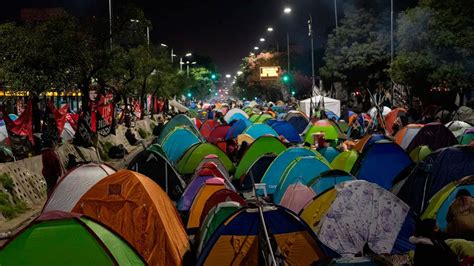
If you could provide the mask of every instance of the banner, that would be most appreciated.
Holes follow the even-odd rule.
[[[23,113],[13,122],[8,115],[4,115],[4,120],[8,131],[18,136],[26,136],[30,142],[34,145],[33,128],[33,122],[32,103],[33,102],[29,101]]]
[[[79,118],[79,114],[67,113],[66,116],[66,120],[71,126],[74,130],[77,130],[77,127]]]
[[[53,114],[54,115],[58,130],[59,134],[60,137],[62,133],[63,132],[65,123],[67,119],[67,113],[69,106],[70,105],[66,104],[59,109],[56,108],[56,107],[51,100],[48,104],[48,106]]]
[[[83,112],[80,117],[79,120],[74,141],[75,144],[79,146],[85,147],[87,148],[92,146],[93,144],[93,133],[90,126],[92,121],[92,117],[90,113],[88,112]]]
[[[134,114],[137,118],[141,118],[141,114],[142,112],[140,106],[140,102],[136,100],[135,100],[133,104],[133,110]]]
[[[146,102],[147,104],[146,110],[149,112],[151,112],[152,108],[152,96],[151,94],[147,94]]]
[[[97,108],[98,112],[97,117],[97,132],[103,136],[106,136],[112,133],[114,133],[113,122],[114,113],[113,94],[109,94],[104,97],[101,97],[101,99]]]

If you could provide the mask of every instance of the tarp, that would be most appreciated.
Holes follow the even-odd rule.
[[[145,261],[139,256],[129,244],[110,230],[94,220],[79,215],[62,212],[50,212],[40,216],[26,228],[22,230],[5,244],[0,251],[0,264],[5,265],[145,265]]]
[[[369,146],[359,158],[358,161],[352,170],[352,174],[359,179],[367,180],[367,181],[375,183],[386,189],[392,188],[394,179],[406,168],[412,164],[413,162],[406,152],[399,146],[397,144],[385,141],[380,141]]]
[[[320,157],[322,156],[314,151],[310,150],[306,148],[298,147],[292,147],[279,154],[268,168],[265,173],[260,182],[266,184],[266,189],[268,194],[272,195],[275,191],[279,181],[285,170],[293,160],[299,157],[308,156],[317,156],[317,153]]]
[[[174,201],[179,199],[184,191],[185,183],[166,158],[162,154],[149,150],[145,150],[136,155],[132,161],[128,164],[128,169],[142,174],[150,178],[162,188],[168,195]]]
[[[246,134],[250,136],[254,139],[256,139],[262,136],[267,135],[278,137],[278,134],[273,128],[266,124],[260,123],[256,123],[246,128],[242,133],[242,134]]]
[[[271,126],[277,133],[277,134],[286,138],[289,142],[295,143],[299,143],[303,142],[298,132],[293,126],[293,125],[288,122],[284,120],[275,120],[271,119],[273,120],[267,120],[267,124]]]
[[[331,111],[335,114],[340,117],[341,115],[341,105],[339,100],[331,98],[318,95],[319,96],[316,96],[312,97],[313,106],[316,106],[321,105],[322,108],[322,104],[324,101],[324,109],[327,110]],[[309,98],[304,100],[300,101],[300,107],[301,111],[305,113],[308,117],[310,114],[310,103],[311,99]]]
[[[360,253],[363,249],[364,245],[368,244],[369,248],[377,254],[383,254],[395,252],[407,252],[408,249],[398,249],[395,244],[398,238],[404,239],[407,244],[409,236],[414,232],[407,233],[403,228],[406,220],[409,216],[409,206],[388,191],[375,184],[360,180],[355,180],[338,184],[335,188],[337,192],[336,198],[322,220],[319,226],[318,235],[321,241],[326,245],[341,254],[355,254]],[[412,249],[413,246],[406,246]]]
[[[260,214],[257,209],[243,208],[231,216],[217,228],[212,236],[202,250],[198,258],[197,265],[241,265],[251,262],[259,265],[263,263],[259,258],[260,247],[265,244],[263,237],[259,237],[261,234],[261,223]],[[315,236],[302,220],[283,207],[266,206],[262,209],[266,227],[275,245],[274,249],[276,254],[284,254],[284,256],[278,256],[278,259],[283,260],[282,264],[291,265],[309,265],[314,264],[326,257]]]
[[[103,179],[86,192],[71,211],[81,213],[102,223],[113,230],[131,244],[145,260],[148,265],[181,265],[185,254],[189,249],[189,242],[185,231],[175,207],[167,195],[159,186],[146,176],[127,170],[122,170]]]
[[[226,140],[231,139],[237,138],[238,135],[242,134],[242,132],[244,132],[246,128],[252,125],[252,124],[249,120],[245,119],[238,119],[240,120],[235,120],[230,123],[230,127],[226,135]]]
[[[69,212],[86,192],[101,180],[106,177],[116,172],[115,170],[104,164],[89,163],[89,164],[82,165],[71,170],[62,177],[54,188],[45,205],[42,212],[44,213],[54,211],[60,211]]]
[[[200,163],[204,160],[206,156],[211,154],[216,155],[219,160],[225,167],[228,173],[234,173],[235,168],[232,162],[225,153],[216,146],[212,144],[208,143],[201,143],[196,145],[195,145],[187,150],[176,165],[176,168],[179,173],[183,175],[188,175],[193,174],[198,167]]]
[[[306,204],[311,201],[316,194],[312,189],[305,185],[299,182],[293,184],[288,187],[281,200],[280,205],[285,207],[291,210],[296,213],[299,213]]]
[[[262,136],[253,142],[249,147],[244,154],[242,158],[237,166],[233,179],[236,180],[240,179],[243,174],[244,176],[256,160],[265,154],[279,154],[285,150],[286,150],[286,147],[281,141],[274,137],[268,136]]]
[[[315,156],[307,156],[303,157],[299,157],[292,161],[285,171],[281,177],[273,196],[273,201],[277,204],[281,203],[281,199],[289,186],[297,182],[300,182],[306,185],[315,177],[319,175],[325,171],[330,170],[330,166],[326,161],[322,160]]]
[[[196,144],[200,143],[199,138],[190,130],[186,127],[178,127],[168,134],[168,136],[164,139],[162,143],[162,147],[165,153],[167,158],[171,163],[175,165],[178,161],[189,148]]]

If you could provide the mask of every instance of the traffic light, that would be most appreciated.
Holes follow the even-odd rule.
[[[292,97],[293,96],[295,95],[295,91],[293,89],[291,92]]]
[[[191,98],[192,96],[191,92],[188,92],[187,96],[189,97],[187,98]]]
[[[211,78],[212,80],[216,80],[217,79],[217,75],[213,73],[212,75],[211,73]]]
[[[286,73],[282,76],[282,80],[284,84],[285,82],[287,85],[290,81],[290,75],[287,73]]]

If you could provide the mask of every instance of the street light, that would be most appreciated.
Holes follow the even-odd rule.
[[[188,53],[184,55],[187,57],[191,57],[192,55],[192,53]]]
[[[265,42],[265,38],[260,38],[260,42]]]
[[[254,50],[259,50],[259,48],[260,47],[256,46],[255,45]]]
[[[287,14],[291,13],[292,11],[293,10],[289,7],[285,7],[284,9],[284,13]]]
[[[169,46],[163,43],[159,44],[162,46],[160,47],[167,47]]]
[[[290,49],[289,34],[287,30],[287,45],[288,67],[287,71],[289,72],[290,70]],[[283,11],[286,14],[290,14],[292,11],[293,10],[289,7],[285,7]]]
[[[241,71],[237,71],[237,76],[239,76],[243,74],[243,72]]]
[[[226,74],[225,78],[226,77],[227,78],[231,78],[231,74]]]
[[[274,29],[272,27],[268,27],[267,30],[269,32],[273,32]]]

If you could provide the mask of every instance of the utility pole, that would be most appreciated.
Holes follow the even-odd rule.
[[[174,51],[172,47],[171,50],[171,64],[175,63],[174,62],[174,57],[173,59],[174,55]]]
[[[288,62],[288,66],[287,70],[289,74],[290,71],[290,47],[289,34],[287,31],[287,52]]]
[[[109,0],[109,27],[110,43],[110,47],[112,50],[113,46],[112,31],[112,0]]]
[[[336,32],[338,29],[338,21],[337,6],[337,0],[334,0],[334,6],[335,16],[335,20]]]
[[[148,47],[150,44],[150,30],[148,25],[146,28],[147,42]]]
[[[311,44],[311,52],[312,72],[312,85],[310,97],[310,117],[312,117],[313,113],[313,98],[315,87],[315,73],[314,54],[314,41],[312,23],[313,23],[312,19],[312,15],[310,13],[308,23],[308,34],[310,38]]]

